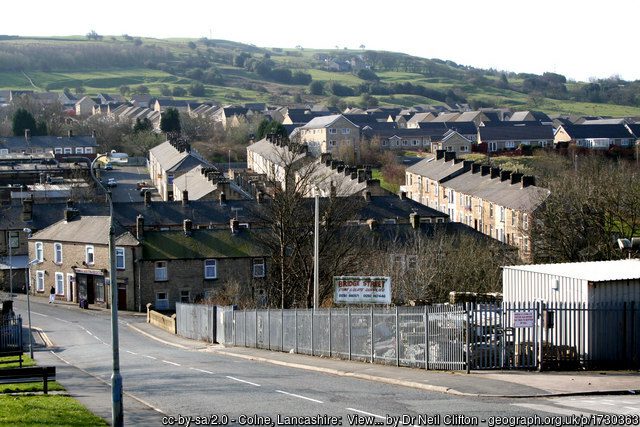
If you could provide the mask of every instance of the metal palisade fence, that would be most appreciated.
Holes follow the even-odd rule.
[[[22,332],[22,319],[19,315],[18,317],[8,316],[0,319],[0,352],[11,351],[20,351],[23,349]]]
[[[284,309],[234,310],[230,307],[214,307],[203,305],[177,304],[178,333],[187,337],[226,344],[400,366],[443,370],[500,369],[568,369],[612,367],[638,369],[640,365],[640,310],[635,302],[594,304],[526,302],[522,303],[435,305],[416,307],[370,308]]]

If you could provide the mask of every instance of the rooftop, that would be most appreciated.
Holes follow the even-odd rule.
[[[509,269],[554,275],[595,282],[626,280],[633,280],[640,279],[640,259],[626,259],[624,260],[566,263],[525,265],[515,266],[505,266],[504,269]]]

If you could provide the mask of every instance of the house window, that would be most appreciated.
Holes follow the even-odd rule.
[[[466,145],[462,145],[460,148],[460,152],[467,152],[469,151],[469,147]]]
[[[181,290],[181,292],[180,299],[181,303],[189,303],[190,301],[190,291],[188,290]]]
[[[524,230],[528,230],[529,226],[528,216],[527,214],[523,214],[523,228]]]
[[[336,141],[334,140],[330,140],[329,143],[329,145],[333,147],[336,146]]]
[[[381,145],[383,146],[387,146],[387,140],[383,140]]]
[[[504,223],[505,221],[505,209],[504,207],[500,207],[500,221]]]
[[[350,134],[350,130],[352,129],[347,128],[343,128],[342,130],[342,134]]]
[[[9,154],[9,150],[7,149],[0,149],[0,155],[7,155]]]
[[[85,261],[87,265],[93,265],[94,263],[94,246],[90,245],[87,245],[85,249]]]
[[[257,258],[252,260],[252,264],[253,277],[256,278],[260,278],[265,277],[265,262],[264,258]]]
[[[167,310],[169,307],[169,303],[168,296],[166,292],[157,292],[156,295],[155,304],[154,308],[160,310]]]
[[[43,262],[43,256],[44,252],[43,247],[43,242],[36,242],[35,245],[35,256],[38,261],[39,262]]]
[[[507,148],[511,148],[511,149],[515,147],[515,142],[513,141],[506,141],[505,143],[505,147]]]
[[[64,147],[64,154],[72,154],[72,148],[70,147]]]
[[[417,146],[419,143],[419,141],[418,140],[414,140],[412,141],[413,145],[413,146]]]
[[[155,264],[155,281],[167,281],[168,279],[167,268],[167,262],[165,261],[157,261]]]
[[[36,272],[36,290],[40,292],[44,292],[44,287],[45,271],[39,270],[37,271]]]
[[[125,259],[125,249],[122,247],[116,247],[115,251],[116,261],[116,268],[122,270],[126,268]]]
[[[85,154],[93,154],[93,148],[91,147],[85,147],[84,150]]]
[[[529,238],[525,236],[525,237],[522,238],[523,248],[523,249],[525,253],[529,253],[530,251]]]
[[[489,142],[489,151],[493,152],[497,151],[497,142],[491,141],[493,142]]]
[[[19,231],[9,231],[8,234],[9,245],[11,249],[15,249],[19,247]]]
[[[492,203],[490,203],[489,206],[489,214],[490,218],[493,218],[493,209],[494,207]]]
[[[216,279],[217,277],[217,261],[214,259],[209,259],[204,261],[204,273],[205,279]]]
[[[329,134],[337,134],[337,129],[333,128],[329,128]]]
[[[62,147],[55,147],[54,150],[54,154],[62,154],[63,152],[63,151]]]
[[[63,263],[63,258],[62,245],[61,243],[54,243],[54,263],[59,264]]]
[[[512,226],[516,226],[517,220],[517,212],[514,210],[513,209],[511,216],[511,224]]]
[[[104,302],[105,298],[104,287],[104,283],[100,281],[95,284],[95,297],[96,301],[100,302]]]
[[[83,147],[76,147],[75,152],[75,154],[84,154],[84,150]]]
[[[55,289],[56,295],[64,295],[64,274],[61,272],[56,272],[55,275]]]

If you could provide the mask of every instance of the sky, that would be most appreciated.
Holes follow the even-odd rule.
[[[46,0],[16,1],[2,1],[0,9],[3,18],[0,27],[0,34],[31,36],[83,35],[94,29],[100,35],[123,35],[163,38],[202,38],[223,39],[252,44],[260,47],[347,48],[357,49],[362,44],[368,49],[394,51],[427,58],[439,58],[474,67],[540,74],[546,71],[555,72],[580,81],[617,75],[626,80],[640,80],[640,68],[636,62],[637,20],[640,4],[637,0],[610,0],[603,2],[564,0],[509,1],[429,0],[396,3],[384,1],[378,2],[323,0],[318,2],[282,0],[275,2],[247,0],[242,1],[182,0],[173,2],[114,0],[95,2],[72,0],[61,2]]]

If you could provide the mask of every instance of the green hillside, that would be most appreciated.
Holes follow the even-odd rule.
[[[640,116],[640,83],[608,79],[589,83],[570,82],[558,74],[546,73],[542,75],[506,73],[463,66],[444,60],[420,58],[399,53],[364,50],[329,49],[325,50],[264,48],[224,40],[156,39],[122,36],[113,37],[96,35],[90,40],[84,36],[40,38],[28,38],[0,36],[0,89],[26,89],[61,91],[66,88],[91,95],[100,92],[129,94],[147,92],[156,96],[176,94],[176,98],[213,100],[220,103],[240,103],[256,101],[284,104],[325,102],[332,105],[351,106],[438,104],[468,103],[473,107],[506,107],[541,110],[550,113],[617,116]]]

